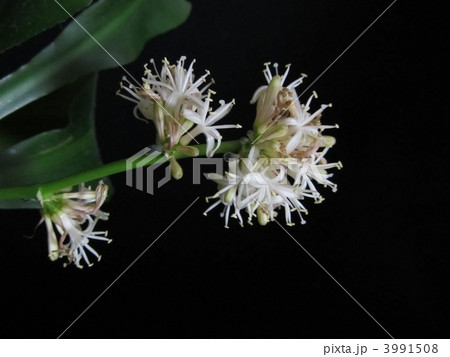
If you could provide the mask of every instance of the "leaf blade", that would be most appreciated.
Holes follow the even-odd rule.
[[[82,78],[71,88],[59,91],[53,94],[53,98],[60,98],[65,101],[61,106],[67,105],[68,109],[66,113],[60,113],[62,122],[66,122],[65,116],[69,115],[69,122],[66,127],[43,132],[20,142],[1,152],[0,153],[0,187],[11,187],[48,182],[93,168],[102,165],[96,142],[94,123],[94,113],[96,93],[97,75],[93,74],[87,77]],[[37,202],[30,200],[25,201],[15,200],[7,201],[0,201],[0,208],[35,208]],[[71,92],[76,92],[75,96],[71,96]],[[58,106],[54,110],[59,111]]]
[[[54,0],[24,0],[20,1],[0,2],[0,53],[20,44],[42,32],[66,20],[73,15],[90,4],[93,0],[58,0],[70,14],[67,13],[60,8]]]
[[[81,14],[77,19],[78,23],[71,23],[54,42],[44,49],[27,64],[23,66],[13,73],[0,80],[0,119],[29,103],[84,75],[100,70],[118,66],[116,60],[121,64],[126,64],[136,58],[148,39],[176,27],[186,19],[190,10],[190,4],[184,0],[117,0],[115,1],[101,1],[93,5]],[[80,23],[98,42],[97,44],[79,25]],[[102,45],[110,54],[105,53],[98,43]]]

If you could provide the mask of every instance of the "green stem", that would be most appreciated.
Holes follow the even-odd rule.
[[[72,187],[81,183],[100,179],[108,176],[127,171],[127,158],[109,163],[93,169],[50,182],[5,188],[0,188],[0,200],[27,199],[35,199],[39,188],[44,197],[68,187]],[[238,152],[241,146],[241,141],[230,141],[222,143],[216,154],[231,152]],[[132,168],[136,168],[151,165],[157,161],[162,162],[168,161],[168,158],[163,155],[161,155],[142,165],[142,160],[137,160],[132,163]],[[206,152],[206,144],[194,145],[200,152],[199,156],[205,156]],[[188,156],[177,151],[172,154],[177,159],[187,158]]]

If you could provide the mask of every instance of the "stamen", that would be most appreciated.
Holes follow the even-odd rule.
[[[275,70],[276,75],[278,76],[279,75],[278,70],[278,63],[274,63],[273,66]]]

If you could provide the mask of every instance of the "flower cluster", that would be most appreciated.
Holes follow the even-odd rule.
[[[196,138],[200,133],[206,137],[206,154],[210,158],[220,146],[222,138],[219,132],[220,129],[239,128],[239,125],[216,125],[217,122],[230,112],[234,102],[219,101],[219,107],[213,111],[211,105],[212,95],[216,93],[209,88],[214,80],[207,83],[206,78],[210,75],[209,71],[195,80],[193,71],[194,59],[186,70],[185,63],[186,57],[182,56],[177,62],[177,65],[173,65],[165,58],[160,72],[156,67],[154,60],[150,60],[153,70],[145,66],[143,85],[134,85],[124,76],[123,80],[125,84],[121,83],[121,89],[116,93],[122,97],[135,103],[134,114],[136,118],[149,122],[153,122],[156,128],[157,135],[156,144],[169,156],[175,151],[179,151],[189,156],[198,156],[197,148],[188,145],[193,141],[197,143]],[[171,165],[179,169],[171,172],[175,178],[180,178],[182,174],[181,168],[172,156]],[[121,90],[128,94],[122,94]]]
[[[107,196],[108,186],[100,181],[95,191],[91,191],[90,187],[86,188],[84,184],[79,185],[79,192],[62,192],[44,198],[39,190],[37,195],[42,208],[42,218],[41,223],[45,221],[48,234],[48,240],[49,258],[53,261],[59,258],[66,256],[69,263],[74,263],[76,267],[82,268],[81,262],[83,259],[88,266],[92,265],[88,257],[87,252],[91,252],[99,261],[101,257],[90,245],[90,239],[111,242],[107,237],[107,231],[95,231],[95,227],[99,219],[104,220],[108,220],[108,214],[100,210],[101,205],[103,204]]]
[[[264,72],[267,84],[258,88],[252,98],[251,103],[256,103],[256,117],[252,132],[250,132],[247,146],[240,154],[240,158],[231,160],[229,164],[229,171],[224,175],[210,174],[209,178],[215,181],[219,187],[218,192],[210,198],[219,198],[216,202],[206,210],[205,214],[221,203],[225,206],[221,215],[225,217],[225,226],[228,227],[229,217],[235,218],[243,225],[242,211],[246,211],[250,225],[254,216],[258,217],[258,221],[262,226],[274,220],[280,210],[284,211],[286,225],[293,225],[291,213],[296,211],[300,215],[301,224],[305,223],[303,216],[307,211],[303,204],[304,198],[311,198],[317,203],[323,202],[323,198],[316,188],[317,184],[331,187],[334,192],[338,188],[330,179],[332,175],[326,170],[343,167],[341,163],[327,163],[325,155],[335,142],[334,137],[321,134],[326,129],[338,127],[335,125],[322,125],[320,119],[324,110],[332,105],[323,105],[312,113],[310,106],[313,99],[318,97],[314,91],[304,105],[300,102],[295,89],[303,82],[304,75],[288,85],[284,85],[290,68],[288,64],[283,75],[278,75],[278,64],[274,63],[275,74],[271,73],[270,64],[266,62]]]
[[[317,110],[311,110],[312,100],[318,96],[315,92],[304,103],[300,102],[296,89],[306,76],[302,76],[289,84],[285,84],[290,68],[289,64],[282,76],[278,72],[278,64],[273,64],[274,74],[270,67],[270,63],[266,63],[263,72],[267,83],[256,90],[251,100],[256,106],[256,118],[247,138],[241,140],[241,151],[237,154],[227,153],[228,170],[225,174],[211,173],[207,177],[218,184],[218,192],[206,199],[217,199],[204,213],[206,213],[223,204],[222,216],[228,229],[230,217],[236,219],[243,227],[245,214],[248,223],[252,224],[255,216],[261,226],[275,220],[281,211],[288,226],[294,224],[293,213],[297,212],[303,225],[307,210],[304,203],[305,199],[311,199],[316,203],[322,202],[323,198],[317,187],[321,185],[337,190],[337,185],[331,181],[330,169],[343,167],[340,162],[328,163],[325,156],[336,140],[331,136],[323,135],[324,131],[338,126],[321,124],[322,113],[332,104],[322,105]],[[185,57],[181,57],[175,66],[164,59],[162,69],[158,71],[152,59],[154,73],[146,67],[142,85],[135,86],[124,77],[120,89],[129,95],[118,92],[119,95],[135,103],[134,115],[138,118],[155,124],[157,135],[157,144],[170,160],[173,176],[180,179],[182,170],[174,155],[177,151],[191,157],[199,155],[199,149],[190,145],[200,133],[206,137],[206,156],[212,157],[223,141],[219,129],[239,128],[239,125],[216,125],[218,121],[230,112],[234,102],[219,101],[219,107],[213,110],[211,106],[213,91],[209,88],[213,82],[206,83],[209,71],[195,81],[193,71],[194,60],[185,70]],[[107,237],[107,232],[95,230],[98,220],[108,220],[108,214],[100,210],[107,196],[108,187],[101,180],[94,191],[81,184],[78,191],[65,190],[51,195],[38,192],[37,196],[41,205],[42,220],[47,226],[49,256],[51,260],[65,257],[78,268],[82,268],[82,261],[91,267],[88,252],[100,261],[101,256],[91,246],[91,240],[110,241]]]

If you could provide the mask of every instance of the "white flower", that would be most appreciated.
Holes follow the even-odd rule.
[[[134,114],[137,118],[147,122],[152,121],[156,127],[157,135],[156,143],[168,156],[173,156],[176,151],[183,152],[191,141],[199,144],[195,138],[200,134],[204,134],[206,138],[207,156],[212,156],[221,145],[222,137],[219,132],[220,129],[235,128],[240,128],[240,125],[216,125],[217,122],[230,112],[234,101],[227,103],[221,100],[219,108],[215,111],[211,111],[210,104],[212,91],[205,92],[214,81],[205,84],[206,78],[210,75],[209,71],[197,79],[194,79],[193,67],[196,60],[193,60],[187,69],[184,68],[186,57],[183,56],[177,61],[177,65],[171,65],[166,58],[159,72],[153,59],[149,62],[153,64],[153,72],[146,65],[142,87],[131,84],[124,76],[123,80],[126,84],[121,83],[121,89],[127,93],[123,94],[118,91],[118,95],[135,103]],[[187,147],[188,152],[199,152],[191,147]]]
[[[279,156],[284,157],[290,156],[299,158],[307,157],[320,147],[334,145],[334,137],[323,137],[322,133],[325,129],[337,127],[332,125],[322,125],[320,119],[323,111],[332,104],[323,105],[313,113],[309,112],[312,99],[318,97],[315,91],[305,104],[301,104],[295,88],[301,84],[305,74],[285,87],[283,86],[289,72],[289,64],[283,76],[278,76],[278,65],[274,64],[276,75],[272,75],[268,62],[264,73],[268,85],[260,87],[255,93],[251,102],[257,102],[257,115],[255,120],[253,141],[262,148],[267,147],[273,148],[277,147],[279,151]]]
[[[260,224],[264,225],[274,220],[278,213],[277,210],[284,209],[286,225],[293,225],[290,211],[297,211],[303,225],[305,222],[301,213],[308,213],[301,201],[305,198],[298,189],[287,181],[287,169],[280,164],[273,168],[265,158],[261,158],[257,147],[253,146],[247,159],[233,160],[230,164],[230,171],[224,176],[210,173],[209,178],[219,184],[219,191],[213,196],[208,198],[219,198],[219,200],[209,207],[205,212],[206,214],[220,203],[224,204],[224,209],[221,215],[225,217],[225,224],[227,228],[232,207],[235,212],[230,216],[238,219],[241,225],[243,224],[241,210],[245,210],[248,216],[248,223],[252,225],[252,218],[256,215]]]
[[[207,202],[209,198],[219,198],[216,202],[207,209],[204,213],[205,217],[208,212],[217,207],[220,203],[224,203],[224,208],[221,214],[221,216],[225,218],[225,226],[227,229],[229,220],[231,207],[234,206],[234,212],[232,217],[237,218],[242,226],[243,224],[243,220],[237,202],[236,194],[238,189],[243,181],[245,174],[246,173],[240,169],[240,161],[236,159],[229,160],[229,167],[230,171],[225,173],[225,177],[216,173],[211,173],[207,175],[208,179],[212,180],[218,184],[219,191],[213,196],[207,198]]]
[[[285,87],[283,87],[285,81],[288,75],[290,68],[290,64],[286,65],[286,69],[283,75],[278,75],[278,63],[274,63],[273,67],[275,68],[275,74],[273,76],[269,66],[271,62],[267,62],[263,71],[266,80],[268,84],[260,87],[256,90],[250,102],[252,104],[257,103],[257,112],[254,127],[258,134],[264,132],[268,127],[272,126],[273,122],[278,119],[282,114],[283,108],[279,108],[279,95],[283,88],[295,92],[295,88],[301,84],[306,75],[302,74],[303,75]]]
[[[116,94],[136,104],[133,111],[135,117],[146,122],[153,121],[157,131],[157,144],[167,151],[171,150],[178,144],[179,140],[192,126],[192,122],[187,121],[181,114],[187,108],[192,110],[203,105],[203,99],[207,96],[202,93],[212,84],[212,81],[200,88],[206,82],[206,78],[209,74],[208,70],[203,76],[194,82],[193,66],[196,60],[193,60],[187,70],[184,67],[186,57],[182,56],[177,62],[177,65],[171,65],[165,57],[164,61],[160,72],[158,70],[153,59],[149,60],[153,67],[154,73],[145,65],[144,79],[142,77],[143,85],[136,85],[132,84],[123,76],[123,80],[126,84],[121,83],[121,88]],[[122,94],[121,89],[129,94]]]
[[[241,128],[241,126],[236,124],[232,125],[213,125],[220,120],[230,112],[233,105],[234,101],[225,104],[223,100],[219,100],[220,107],[213,112],[210,108],[210,102],[212,102],[211,95],[213,92],[209,89],[208,95],[203,104],[198,110],[186,109],[183,112],[183,116],[187,119],[197,125],[194,128],[181,138],[180,143],[183,145],[188,145],[195,137],[201,133],[205,135],[207,148],[206,149],[206,153],[208,157],[213,156],[215,152],[220,146],[222,137],[218,130],[220,129],[237,128]]]
[[[278,72],[278,63],[274,63],[273,66],[275,69],[275,76],[272,73],[270,69],[270,62],[264,63],[265,68],[263,71],[263,73],[268,84],[268,85],[264,85],[259,87],[255,92],[251,100],[251,104],[256,103],[261,96],[267,91],[269,85],[276,76],[279,78],[278,87],[283,87],[285,81],[289,73],[291,64],[287,64],[285,67],[286,69],[283,75],[280,76]],[[303,78],[308,77],[304,74],[302,74],[301,77],[292,82],[285,87],[291,90],[297,87],[303,82]]]
[[[269,67],[270,63],[266,63],[264,73],[268,85],[258,87],[250,103],[257,103],[256,114],[253,131],[248,134],[252,145],[244,145],[241,154],[248,155],[229,163],[229,171],[225,175],[211,174],[207,177],[218,184],[218,192],[210,198],[219,199],[206,210],[205,214],[222,203],[224,207],[221,214],[225,219],[225,226],[228,227],[229,217],[237,218],[242,226],[242,209],[248,214],[248,222],[251,223],[254,216],[258,216],[258,221],[262,226],[274,220],[278,213],[282,210],[287,225],[293,225],[291,213],[295,211],[299,214],[301,223],[304,224],[303,214],[307,214],[303,201],[310,198],[317,203],[323,202],[323,198],[316,188],[317,183],[324,186],[330,186],[334,192],[338,187],[329,179],[333,176],[326,170],[343,167],[341,163],[327,163],[324,156],[335,141],[334,137],[322,135],[323,130],[337,126],[321,125],[320,118],[322,113],[329,105],[323,105],[313,113],[309,112],[312,99],[318,95],[314,92],[304,105],[300,103],[295,88],[301,84],[305,75],[285,86],[290,65],[286,66],[284,74],[280,76],[278,72],[278,64],[274,63],[275,75],[273,75]]]
[[[43,197],[40,190],[37,195],[42,207],[42,221],[46,224],[48,235],[49,256],[52,261],[67,255],[69,263],[74,263],[76,267],[82,268],[81,260],[84,260],[88,266],[92,265],[88,257],[87,252],[91,252],[99,261],[101,257],[90,245],[90,239],[111,242],[107,237],[107,231],[94,231],[98,219],[107,220],[109,215],[99,209],[107,197],[108,186],[101,181],[94,192],[81,184],[78,192],[63,192],[52,195],[48,197]]]
[[[202,94],[212,83],[211,81],[202,88],[199,88],[206,82],[206,78],[210,73],[208,71],[198,79],[194,81],[193,66],[196,60],[194,59],[187,70],[184,67],[186,57],[182,56],[175,66],[170,64],[166,58],[163,61],[163,66],[160,73],[158,71],[152,58],[149,62],[153,64],[155,75],[147,67],[145,72],[146,78],[143,78],[144,88],[147,88],[156,93],[160,96],[165,104],[165,108],[170,112],[179,115],[183,104],[201,105]]]
[[[200,88],[206,81],[206,77],[210,74],[208,71],[194,82],[193,66],[196,60],[193,60],[187,70],[183,67],[187,57],[183,56],[177,61],[177,65],[171,65],[169,61],[165,58],[160,73],[156,67],[154,59],[149,60],[153,67],[154,73],[145,65],[144,77],[142,79],[143,85],[134,85],[125,77],[122,78],[127,85],[121,84],[121,88],[130,94],[131,97],[123,94],[118,91],[118,95],[137,104],[134,109],[134,114],[138,119],[151,120],[155,119],[154,107],[155,102],[159,102],[166,114],[176,117],[175,118],[179,117],[183,105],[193,106],[202,104],[203,93],[212,83],[212,81]],[[144,118],[138,116],[137,109],[143,114]]]
[[[294,164],[288,165],[288,173],[290,177],[294,178],[294,182],[293,185],[303,192],[303,196],[313,198],[318,203],[322,202],[323,198],[314,185],[314,181],[326,187],[331,187],[333,192],[337,192],[337,185],[329,180],[333,175],[325,171],[333,168],[342,169],[342,164],[340,161],[336,163],[327,163],[324,157],[329,149],[329,146],[320,152],[316,152],[307,158],[303,158]]]
[[[331,107],[331,104],[327,105],[321,105],[321,108],[312,113],[309,113],[310,108],[309,106],[313,97],[317,98],[317,94],[314,91],[313,93],[305,104],[301,104],[294,89],[292,95],[293,93],[294,100],[289,108],[289,117],[284,119],[280,120],[280,124],[284,124],[288,126],[288,134],[291,136],[285,145],[286,154],[292,153],[296,149],[305,150],[310,146],[311,140],[317,139],[322,131],[329,128],[334,128],[337,126],[325,125],[321,125],[319,120],[322,112],[328,107]]]

